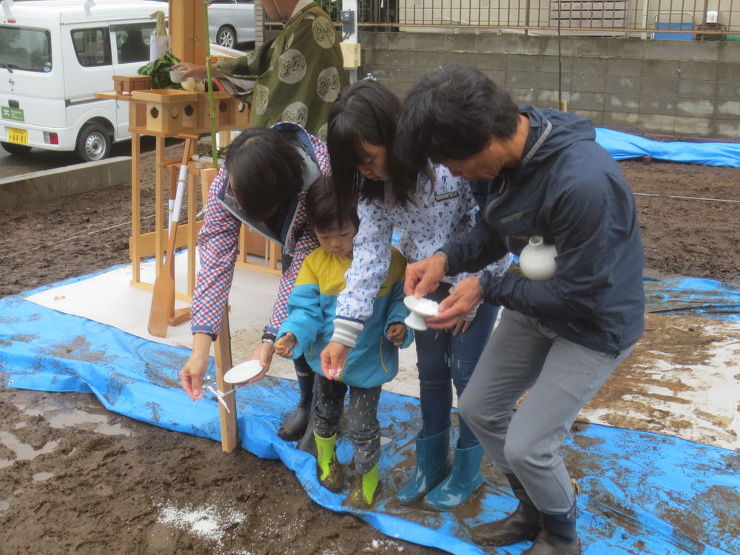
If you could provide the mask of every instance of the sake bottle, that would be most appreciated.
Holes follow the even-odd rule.
[[[532,236],[529,241],[520,254],[519,261],[520,268],[523,274],[529,279],[535,281],[549,279],[555,274],[556,266],[555,258],[557,253],[555,245],[545,244],[542,236]]]

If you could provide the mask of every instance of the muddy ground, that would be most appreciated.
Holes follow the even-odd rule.
[[[434,551],[388,538],[353,517],[328,512],[308,499],[291,473],[278,462],[262,460],[243,451],[225,456],[215,442],[159,429],[105,411],[92,396],[0,390],[0,527],[3,531],[0,553],[388,553],[392,552],[423,553]],[[737,222],[738,204],[720,200],[740,200],[740,170],[656,162],[628,161],[620,164],[636,192],[649,272],[714,278],[737,283],[740,260],[737,246],[740,234]],[[127,262],[131,188],[123,186],[44,203],[21,213],[0,213],[0,298],[47,284]],[[152,189],[144,188],[145,212],[151,213]],[[150,156],[144,176],[147,181],[152,177]],[[176,157],[179,146],[169,148]]]

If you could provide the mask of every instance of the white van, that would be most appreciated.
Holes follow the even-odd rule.
[[[112,143],[129,138],[128,124],[129,102],[97,99],[94,93],[113,90],[113,75],[136,75],[139,68],[149,61],[149,42],[156,25],[150,15],[159,10],[167,13],[168,3],[146,0],[97,0],[93,2],[82,0],[39,0],[32,2],[16,2],[6,9],[0,9],[0,143],[5,150],[14,154],[26,153],[32,148],[63,151],[75,151],[83,161],[99,160],[109,156]]]

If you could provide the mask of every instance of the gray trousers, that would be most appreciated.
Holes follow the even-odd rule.
[[[459,412],[479,439],[487,454],[502,471],[516,475],[539,510],[551,514],[567,512],[571,508],[575,494],[564,462],[558,451],[579,411],[596,393],[616,366],[630,354],[631,347],[615,355],[593,350],[564,339],[542,325],[535,319],[511,310],[504,310],[499,324],[485,348],[459,403]],[[515,403],[528,388],[532,388],[517,411],[513,411]]]

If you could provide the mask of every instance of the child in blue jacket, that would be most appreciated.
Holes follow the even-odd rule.
[[[282,325],[274,348],[279,355],[291,358],[304,356],[320,381],[315,402],[316,425],[314,432],[317,450],[317,470],[320,482],[331,491],[338,492],[343,488],[343,473],[335,455],[337,432],[347,386],[351,389],[348,413],[349,436],[354,445],[354,461],[358,477],[347,499],[348,504],[355,507],[370,507],[376,501],[379,490],[380,427],[377,417],[377,410],[382,384],[392,380],[398,372],[398,348],[409,346],[413,335],[403,322],[408,313],[403,301],[405,261],[401,253],[394,249],[388,275],[376,298],[371,318],[366,322],[344,367],[329,370],[325,376],[321,370],[320,354],[333,336],[337,296],[346,287],[344,275],[352,262],[353,239],[357,231],[358,219],[354,206],[348,214],[339,214],[332,184],[328,177],[315,183],[307,193],[306,210],[309,223],[313,227],[321,247],[305,257],[288,304],[288,317]]]

